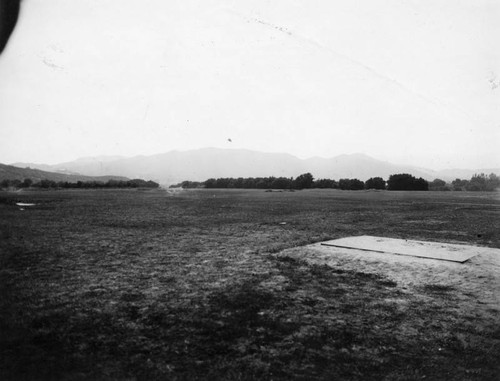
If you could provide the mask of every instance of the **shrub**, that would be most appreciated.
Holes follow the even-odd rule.
[[[343,190],[363,190],[364,188],[364,182],[358,179],[340,179],[339,182],[339,188]]]
[[[386,182],[383,178],[379,177],[369,178],[365,183],[365,189],[385,189],[386,187]]]
[[[293,183],[293,187],[297,189],[302,189],[311,188],[314,181],[314,179],[311,173],[304,173],[299,176],[295,179]]]
[[[395,174],[390,176],[388,182],[387,181],[388,186],[388,190],[409,190],[414,191],[421,190],[428,191],[429,186],[428,182],[422,178],[418,178],[418,179],[410,174]]]
[[[436,191],[447,191],[451,190],[450,187],[448,187],[445,181],[440,179],[434,179],[433,181],[429,183],[429,190]]]

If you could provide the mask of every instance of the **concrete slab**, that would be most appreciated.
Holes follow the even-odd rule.
[[[500,249],[472,246],[471,245],[442,243],[399,239],[370,236],[358,236],[356,237],[349,237],[323,242],[320,245],[352,249],[409,256],[428,258],[462,263],[479,254],[494,252],[500,254]]]

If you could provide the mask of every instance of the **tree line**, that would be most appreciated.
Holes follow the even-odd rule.
[[[134,188],[158,188],[159,184],[153,181],[148,181],[140,179],[124,180],[109,180],[105,182],[99,181],[79,181],[75,182],[61,181],[57,182],[52,180],[44,179],[36,182],[28,178],[22,181],[20,180],[11,180],[5,179],[0,182],[0,188],[15,188],[19,189],[24,188],[31,188],[54,189],[58,188],[67,189],[101,189]]]
[[[337,181],[332,179],[315,179],[311,173],[305,173],[295,178],[288,177],[212,178],[202,182],[192,181],[183,181],[170,187],[181,187],[187,189],[193,188],[226,189],[234,188],[239,189],[278,189],[287,190],[319,188],[326,189],[357,190],[372,189],[386,190],[457,191],[494,191],[500,188],[500,177],[493,173],[487,175],[483,173],[473,175],[470,180],[456,179],[449,184],[439,178],[430,182],[407,173],[391,175],[387,181],[380,177],[373,177],[363,182],[357,178],[352,179],[344,178]],[[34,188],[53,189],[57,188],[68,189],[94,189],[143,188],[158,188],[159,184],[153,181],[147,181],[142,179],[97,181],[79,181],[75,182],[61,181],[57,182],[52,180],[45,179],[35,182],[28,178],[22,181],[5,179],[0,182],[0,188],[6,189],[11,188]]]
[[[387,181],[380,177],[373,177],[363,182],[358,179],[343,178],[337,181],[332,179],[314,179],[311,173],[306,173],[294,178],[281,177],[219,178],[211,178],[205,181],[185,181],[171,186],[171,188],[180,187],[187,189],[199,188],[216,189],[279,189],[283,190],[321,188],[348,190],[365,190],[370,189],[381,190],[440,191],[492,191],[500,187],[500,178],[494,174],[487,176],[483,174],[475,175],[469,180],[463,180],[457,179],[450,184],[440,179],[436,179],[430,182],[422,178],[417,178],[410,174],[404,173],[391,175]]]
[[[500,188],[500,177],[493,173],[487,175],[482,173],[473,175],[470,180],[455,179],[451,184],[451,189],[455,191],[494,191]]]
[[[428,190],[428,182],[421,178],[417,179],[413,176],[409,174],[402,174],[392,175],[387,182],[382,177],[373,177],[364,182],[356,178],[352,179],[345,178],[337,180],[323,178],[315,179],[311,173],[304,173],[295,178],[280,177],[220,178],[211,178],[203,182],[189,181],[183,181],[170,187],[181,187],[187,189],[197,188],[220,189],[228,189],[232,188],[239,189],[309,189],[313,188],[328,189],[354,190],[373,189],[406,190]]]

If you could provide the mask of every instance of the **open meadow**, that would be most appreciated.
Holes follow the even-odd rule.
[[[463,264],[446,264],[430,259],[412,259],[402,265],[378,255],[377,263],[345,255],[331,262],[299,246],[347,236],[366,235],[457,243],[500,248],[500,193],[307,190],[292,192],[266,192],[262,190],[220,190],[202,189],[170,193],[164,190],[75,190],[0,192],[0,380],[64,379],[69,380],[394,380],[498,380],[500,376],[500,258],[475,258]],[[448,270],[449,277],[426,276]],[[16,206],[16,202],[31,203],[35,206]]]

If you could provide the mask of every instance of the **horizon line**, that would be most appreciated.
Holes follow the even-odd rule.
[[[413,169],[417,169],[435,171],[458,170],[477,171],[500,170],[500,166],[491,165],[472,168],[466,168],[455,166],[450,166],[442,169],[438,169],[412,164],[402,164],[387,160],[380,159],[372,155],[361,152],[343,153],[336,155],[327,157],[323,156],[312,156],[302,157],[298,155],[287,152],[276,152],[263,151],[246,148],[233,148],[208,146],[204,147],[189,149],[172,149],[167,151],[148,154],[143,153],[129,156],[123,155],[103,154],[88,156],[83,156],[70,160],[59,161],[51,164],[46,162],[18,161],[6,163],[4,164],[13,166],[26,165],[40,165],[55,166],[67,163],[72,163],[77,161],[103,158],[115,158],[116,160],[158,156],[173,153],[184,153],[196,151],[210,150],[229,151],[242,151],[265,154],[287,155],[304,161],[314,159],[330,160],[341,157],[358,156],[366,157],[380,162],[398,166],[410,167]]]

